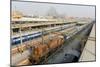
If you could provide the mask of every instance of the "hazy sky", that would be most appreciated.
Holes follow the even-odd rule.
[[[70,5],[56,4],[41,3],[27,2],[20,2],[16,1],[18,2],[14,1],[12,3],[12,10],[17,10],[23,12],[23,14],[30,15],[38,14],[39,15],[45,15],[50,8],[50,7],[54,7],[59,14],[64,14],[68,16],[85,17],[89,17],[94,18],[95,16],[95,7],[93,6],[84,6],[74,5]]]

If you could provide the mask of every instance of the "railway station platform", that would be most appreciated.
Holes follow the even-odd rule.
[[[96,59],[96,37],[95,28],[95,24],[94,24],[90,34],[84,48],[79,60],[80,62],[89,61],[95,61]]]

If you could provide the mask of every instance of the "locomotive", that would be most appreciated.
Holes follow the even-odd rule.
[[[33,64],[38,64],[44,60],[46,60],[47,57],[53,53],[60,47],[61,47],[64,42],[64,37],[60,35],[56,37],[49,41],[48,44],[41,44],[41,42],[39,46],[34,46],[33,50],[33,54],[32,52],[29,58],[30,62]]]
[[[20,52],[21,53],[25,52],[23,51],[28,49],[29,51],[30,49],[30,54],[31,54],[28,58],[28,63],[34,64],[38,64],[42,62],[44,59],[45,61],[47,57],[48,57],[53,53],[59,48],[63,45],[65,39],[64,38],[63,34],[58,32],[56,32],[50,35],[56,35],[52,37],[51,37],[48,42],[41,43],[43,42],[39,41],[32,41],[32,43],[28,44],[29,43],[25,44],[24,44],[12,49],[12,54],[15,54]],[[25,62],[21,62],[18,64],[22,65],[26,65],[22,63],[24,63]]]

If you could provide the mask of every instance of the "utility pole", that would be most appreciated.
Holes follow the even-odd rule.
[[[19,29],[20,35],[20,47],[22,44],[22,33],[21,28],[22,30],[21,23],[20,21],[20,31]],[[23,47],[21,50],[21,55],[23,51]]]
[[[22,46],[22,33],[21,28],[22,30],[21,23],[20,21],[20,31],[19,29],[20,35],[20,40]]]
[[[43,38],[44,34],[44,30],[42,26],[42,44],[44,44],[44,36]]]
[[[50,40],[51,35],[51,31],[50,29],[49,36],[49,42]],[[49,27],[51,28],[51,24]]]

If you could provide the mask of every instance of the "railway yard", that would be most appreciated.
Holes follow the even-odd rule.
[[[11,61],[11,65],[15,66],[20,65],[29,65],[46,64],[53,64],[64,63],[75,62],[79,62],[81,58],[83,58],[82,56],[84,53],[85,48],[84,50],[85,45],[88,41],[91,31],[95,23],[93,20],[85,21],[73,20],[75,21],[70,21],[59,19],[53,19],[29,18],[24,17],[22,18],[17,17],[17,19],[12,19],[11,28]],[[94,42],[93,44],[95,44]]]

